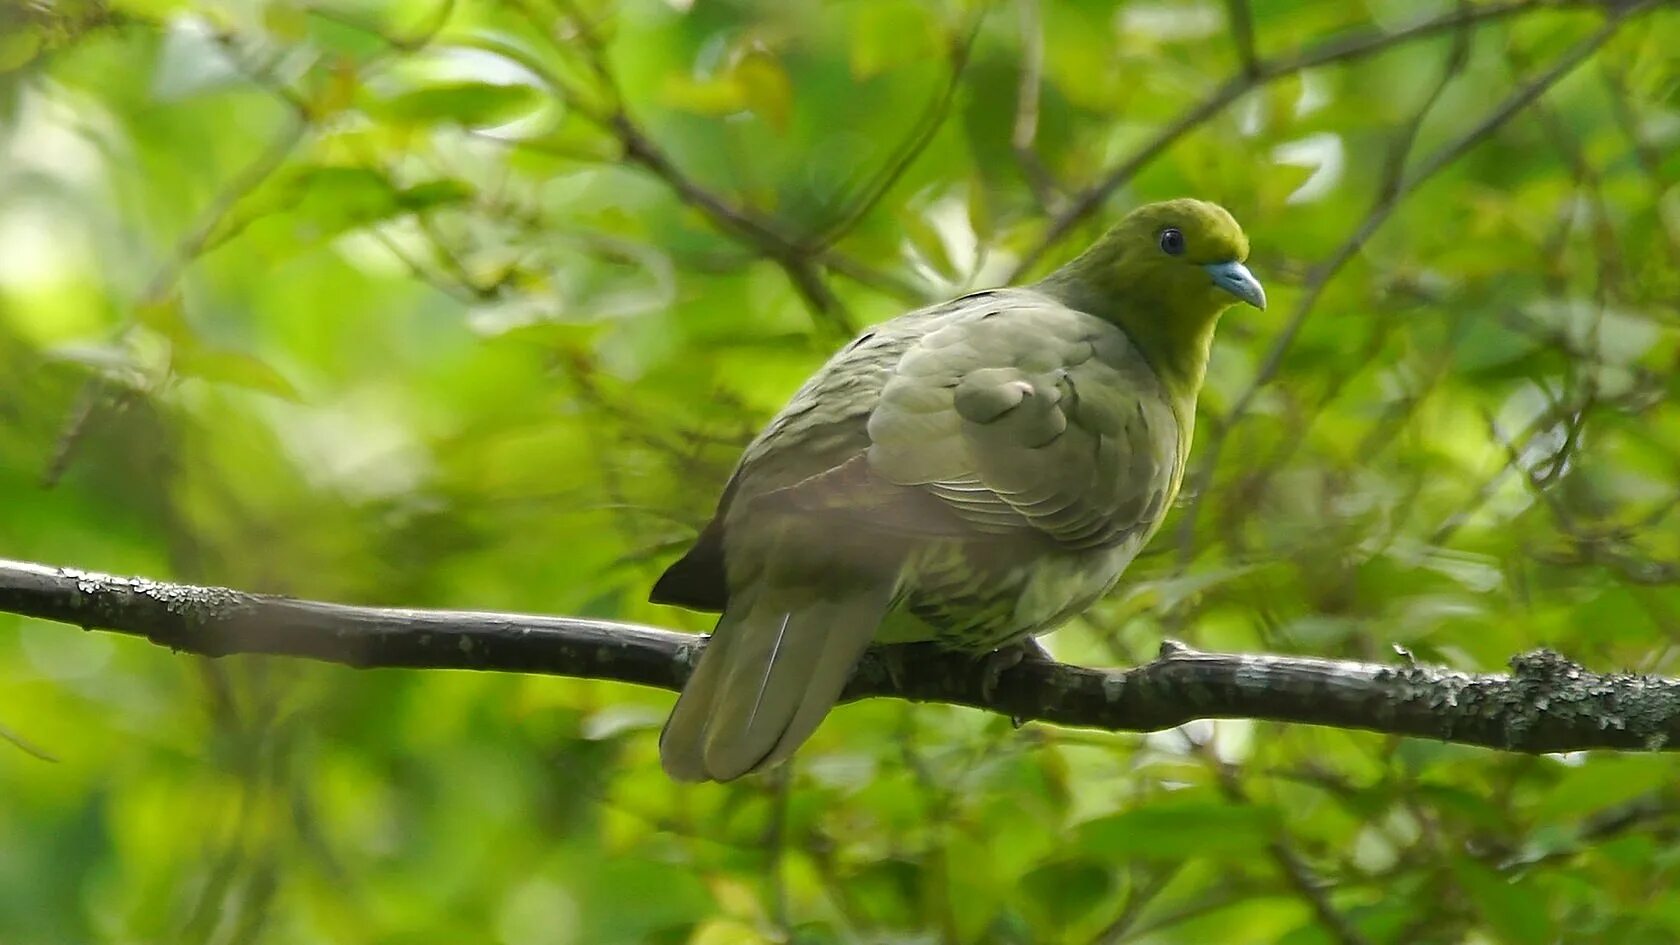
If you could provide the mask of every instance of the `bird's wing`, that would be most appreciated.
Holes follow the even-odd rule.
[[[990,534],[1037,533],[1068,549],[1107,547],[1157,525],[1179,480],[1181,427],[1161,382],[1119,329],[1032,292],[1017,291],[972,300],[964,314],[923,335],[899,360],[868,420],[868,467],[878,480],[930,494],[969,529]]]
[[[746,519],[745,508],[759,505],[770,518],[774,508],[849,509],[851,515],[867,514],[863,508],[872,501],[892,503],[902,498],[853,488],[865,484],[892,492],[887,484],[854,482],[848,462],[861,459],[870,447],[867,422],[897,364],[922,337],[951,320],[962,317],[973,299],[1002,294],[994,290],[920,309],[871,328],[833,356],[799,390],[744,451],[720,499],[716,513],[685,555],[667,569],[652,589],[650,600],[702,610],[723,611],[730,597],[725,559],[726,536]],[[920,533],[942,519],[936,508],[911,530]],[[918,517],[897,508],[880,519],[905,522]]]
[[[1027,289],[983,291],[879,325],[838,353],[808,381],[743,454],[715,517],[690,552],[669,569],[654,589],[653,600],[712,610],[725,608],[729,594],[724,545],[772,526],[785,512],[840,520],[845,528],[906,538],[1040,535],[1069,548],[1104,547],[1158,524],[1181,474],[1181,426],[1157,377],[1118,328]]]

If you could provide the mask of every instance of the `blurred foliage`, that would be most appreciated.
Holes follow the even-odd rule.
[[[15,558],[356,602],[588,614],[704,630],[704,619],[642,603],[648,583],[705,518],[738,448],[851,328],[1060,259],[1136,202],[1188,193],[1225,202],[1247,226],[1273,309],[1228,316],[1214,358],[1183,507],[1110,601],[1048,642],[1061,658],[1098,664],[1145,660],[1163,635],[1214,648],[1390,659],[1397,644],[1424,660],[1483,670],[1541,644],[1601,669],[1680,670],[1680,9],[1661,3],[972,0],[97,0],[11,0],[0,10],[0,550]],[[693,943],[1664,943],[1680,940],[1680,781],[1673,756],[1521,757],[1361,733],[1226,721],[1143,738],[1024,726],[971,711],[877,701],[839,709],[788,774],[727,786],[675,787],[657,770],[654,736],[671,694],[567,679],[353,670],[260,659],[194,660],[144,644],[0,617],[0,832],[0,940],[12,945],[94,942]]]

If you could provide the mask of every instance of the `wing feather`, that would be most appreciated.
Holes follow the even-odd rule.
[[[1157,525],[1178,479],[1180,425],[1158,378],[1116,327],[1028,292],[988,299],[965,318],[954,319],[907,350],[885,386],[868,422],[870,470],[885,482],[923,490],[972,527],[986,533],[1036,532],[1069,549],[1105,546]]]
[[[726,542],[744,539],[740,528],[751,516],[773,515],[775,509],[835,517],[876,534],[946,538],[968,535],[1039,536],[1072,550],[1108,546],[1157,526],[1179,478],[1181,425],[1158,378],[1119,328],[1026,289],[979,293],[884,324],[835,356],[748,448],[736,473],[737,494],[719,510]]]

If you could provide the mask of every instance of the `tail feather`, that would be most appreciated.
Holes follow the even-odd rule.
[[[661,733],[659,743],[662,766],[671,778],[684,781],[704,781],[710,778],[705,765],[704,750],[706,729],[720,685],[720,678],[726,674],[730,662],[729,650],[740,637],[734,616],[726,614],[720,618],[703,651],[699,663],[684,686]]]
[[[788,758],[815,730],[840,695],[856,663],[872,639],[890,602],[890,588],[864,585],[839,596],[819,597],[809,591],[755,594],[734,603],[745,605],[743,614],[726,613],[716,629],[660,738],[662,764],[671,777],[686,780],[729,780]]]
[[[860,614],[840,614],[826,635],[823,650],[805,687],[802,699],[777,741],[759,765],[766,767],[785,761],[814,733],[842,693],[855,667],[872,640],[888,604],[884,597],[869,619],[859,623],[869,628],[867,633],[851,631],[848,622]]]

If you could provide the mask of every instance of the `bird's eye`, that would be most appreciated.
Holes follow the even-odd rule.
[[[1159,245],[1162,251],[1171,256],[1178,256],[1184,253],[1186,246],[1184,235],[1179,229],[1169,227],[1161,231],[1159,235]]]

